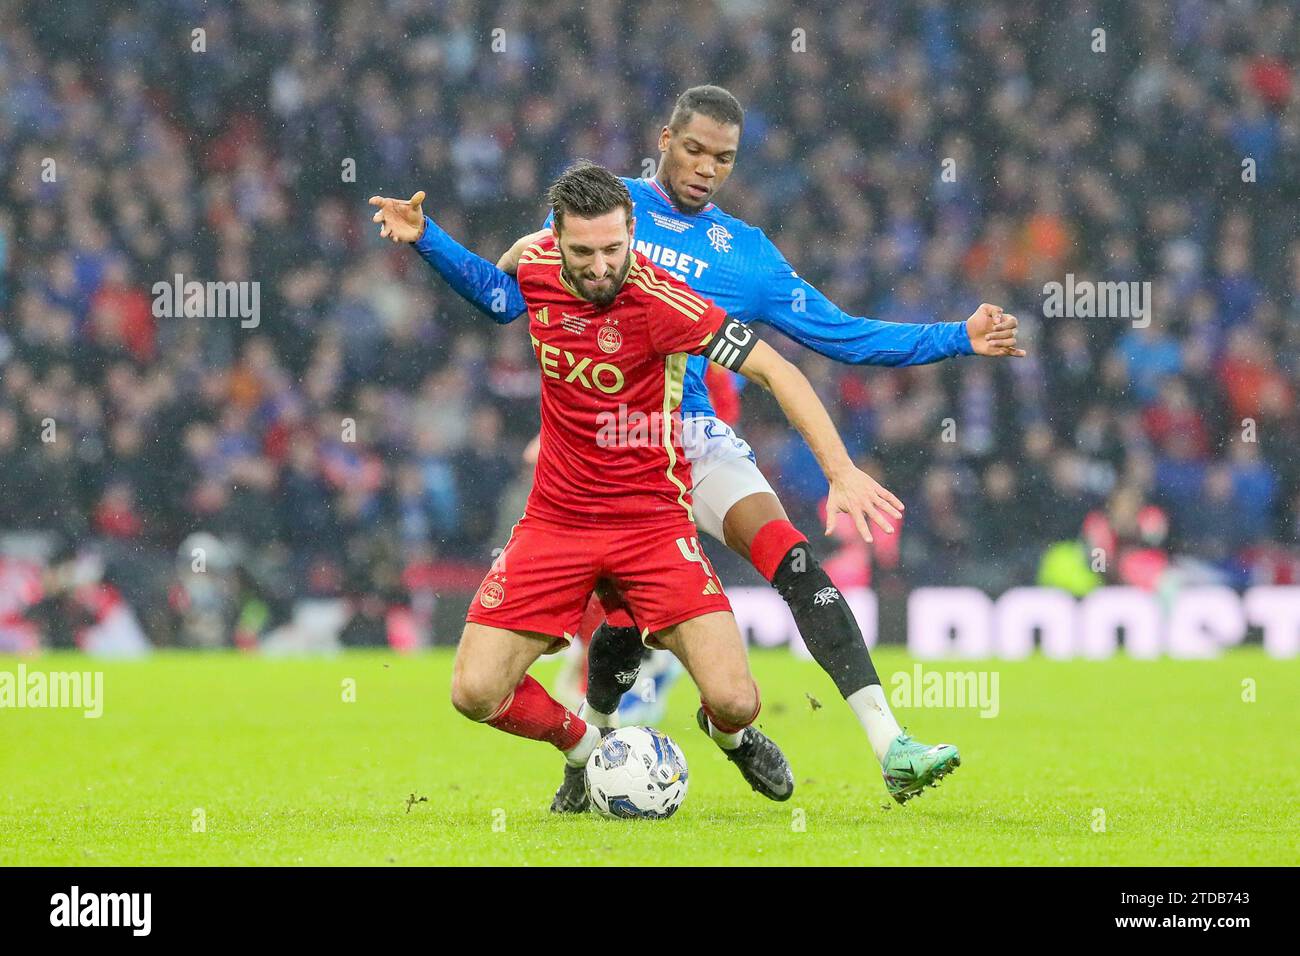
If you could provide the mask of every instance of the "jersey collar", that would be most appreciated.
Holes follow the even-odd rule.
[[[558,278],[563,288],[572,296],[581,301],[586,302],[569,280],[565,274],[563,267],[558,270]]]

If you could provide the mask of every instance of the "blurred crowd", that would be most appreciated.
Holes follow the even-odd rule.
[[[91,548],[106,571],[97,585],[136,608],[154,642],[247,642],[292,617],[297,598],[348,598],[357,643],[381,643],[428,626],[428,595],[473,585],[518,514],[531,476],[523,450],[537,428],[537,375],[522,323],[500,329],[458,300],[410,250],[376,240],[365,199],[425,189],[438,222],[489,260],[543,219],[543,188],[569,160],[583,155],[632,176],[653,168],[656,135],[682,88],[710,81],[732,88],[748,111],[740,159],[719,204],[768,231],[795,267],[847,311],[905,323],[961,319],[986,300],[1018,315],[1030,357],[1019,361],[967,358],[904,371],[840,366],[791,345],[860,459],[910,506],[900,536],[874,553],[845,540],[840,562],[883,584],[974,584],[995,591],[1038,580],[1082,591],[1104,580],[1156,586],[1168,573],[1238,585],[1300,578],[1300,228],[1300,94],[1295,73],[1300,14],[1290,2],[778,2],[735,0],[689,4],[258,0],[146,0],[130,5],[64,0],[56,13],[37,2],[0,4],[0,532],[19,542],[0,561],[57,564]],[[825,486],[808,451],[769,399],[747,389],[739,425],[798,525],[814,529]],[[1075,280],[1151,283],[1150,320],[1044,317],[1045,283]],[[154,284],[182,281],[259,283],[257,320],[157,316]],[[245,629],[194,625],[194,534],[218,549],[232,580],[222,613]],[[723,580],[745,580],[745,569],[719,554]],[[0,595],[0,620],[27,605]]]

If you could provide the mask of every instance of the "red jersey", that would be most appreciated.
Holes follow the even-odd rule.
[[[528,248],[521,257],[516,277],[529,311],[529,334],[541,371],[541,441],[534,485],[526,506],[526,514],[577,525],[654,526],[668,518],[691,521],[690,469],[681,445],[679,408],[687,354],[701,354],[724,323],[726,313],[632,250],[627,279],[610,306],[601,307],[580,297],[561,274],[562,262],[554,237],[549,236]]]

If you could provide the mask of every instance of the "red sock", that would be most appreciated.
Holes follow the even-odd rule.
[[[513,735],[549,742],[562,751],[568,751],[582,740],[587,730],[587,724],[549,695],[540,683],[528,674],[523,679],[492,715],[485,719],[484,723]]]
[[[750,560],[754,567],[762,574],[765,579],[771,582],[785,557],[796,544],[808,542],[806,537],[788,521],[781,519],[768,522],[758,530],[750,544]]]

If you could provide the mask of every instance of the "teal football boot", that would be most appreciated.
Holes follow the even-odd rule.
[[[948,744],[928,745],[915,741],[905,733],[901,733],[892,741],[882,766],[883,779],[890,794],[898,804],[903,804],[908,800],[923,793],[925,788],[937,786],[940,780],[960,766],[961,758],[957,748]]]

